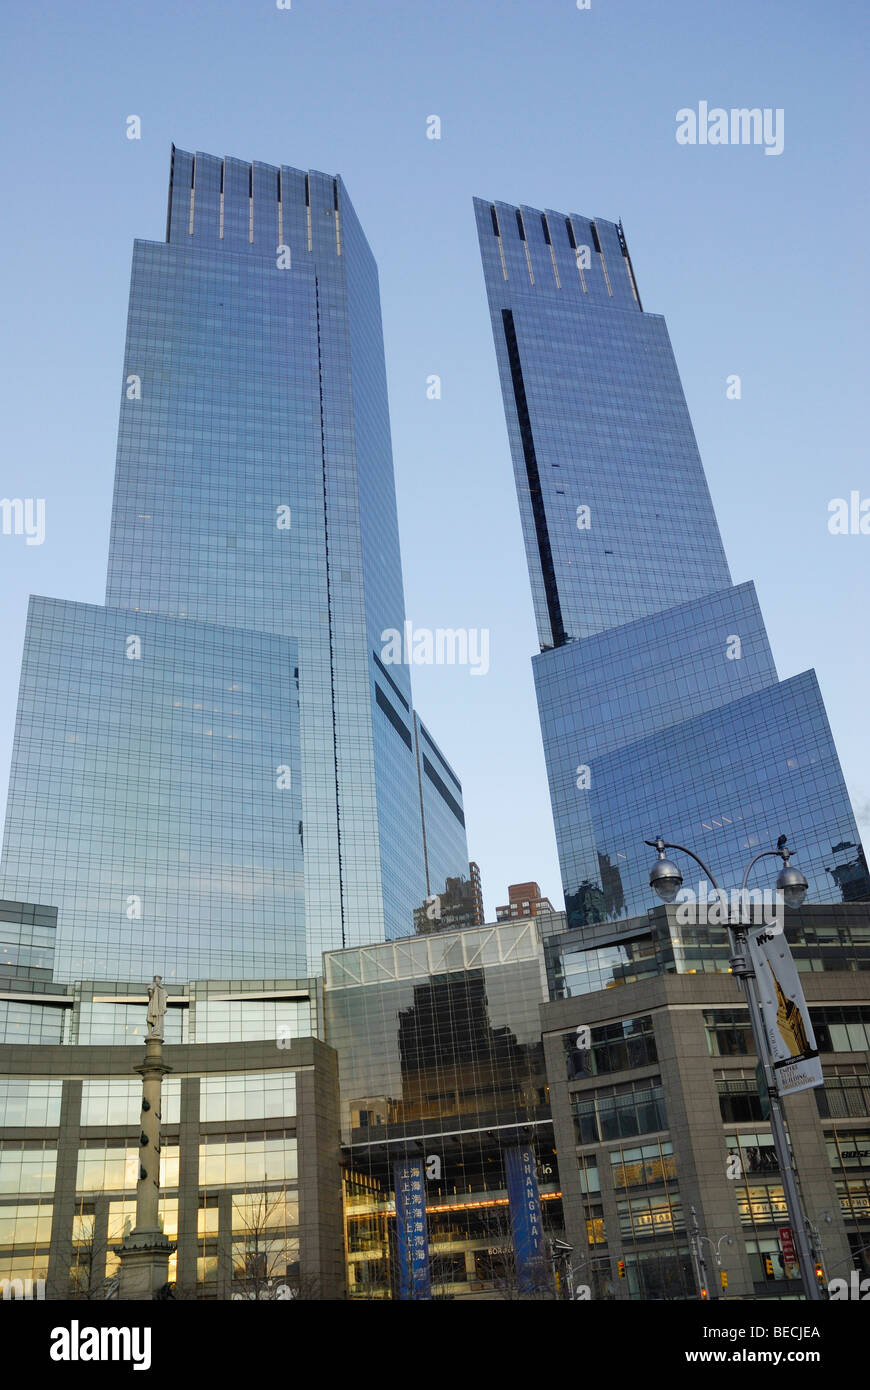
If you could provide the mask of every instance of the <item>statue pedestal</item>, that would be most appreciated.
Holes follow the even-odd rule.
[[[160,1228],[148,1229],[136,1228],[125,1237],[119,1252],[121,1263],[118,1291],[118,1300],[153,1300],[168,1281],[168,1265],[169,1257],[176,1247],[165,1236]]]

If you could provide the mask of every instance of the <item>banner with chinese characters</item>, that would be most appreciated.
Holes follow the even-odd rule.
[[[431,1277],[426,1219],[423,1160],[408,1159],[395,1163],[394,1171],[399,1299],[404,1301],[431,1299]]]
[[[747,932],[749,952],[756,979],[765,1033],[780,1095],[784,1096],[824,1084],[820,1059],[802,986],[785,935],[762,927]]]
[[[518,1288],[519,1293],[532,1293],[549,1288],[549,1275],[536,1170],[535,1151],[530,1145],[505,1150],[506,1178]]]

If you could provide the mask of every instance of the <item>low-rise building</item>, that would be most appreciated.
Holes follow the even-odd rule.
[[[317,981],[196,982],[188,988],[170,984],[163,1056],[172,1070],[164,1080],[161,1137],[161,1215],[165,1233],[177,1246],[168,1270],[175,1298],[287,1297],[342,1297],[344,1289],[336,1053],[316,1037]],[[0,1052],[0,1278],[41,1289],[49,1299],[113,1297],[122,1237],[135,1221],[142,1084],[133,1069],[143,1056],[146,1003],[145,987],[84,981],[69,987],[7,974],[0,999],[6,1029]]]
[[[542,894],[538,883],[531,881],[522,883],[509,885],[508,891],[509,903],[496,907],[496,920],[500,922],[535,916],[541,914],[552,914],[554,910],[550,900]]]
[[[545,941],[551,1000],[541,1013],[568,1241],[584,1252],[575,1277],[599,1298],[697,1298],[699,1281],[689,1238],[694,1226],[706,1268],[700,1271],[710,1297],[801,1297],[798,1269],[789,1259],[789,1218],[765,1105],[756,1080],[756,1059],[747,1010],[730,972],[725,929],[679,925],[676,907],[662,906],[643,918],[558,934]],[[816,1260],[823,1280],[870,1267],[870,913],[866,903],[803,907],[786,915],[786,932],[803,984],[823,1064],[825,1086],[789,1097],[785,1106],[794,1160]]]

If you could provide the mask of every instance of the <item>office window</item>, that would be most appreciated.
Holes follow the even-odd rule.
[[[734,1056],[753,1055],[755,1051],[748,1014],[745,1010],[714,1009],[703,1012],[709,1052],[714,1056]]]
[[[816,1087],[814,1092],[819,1114],[822,1118],[842,1119],[870,1117],[870,1072],[865,1068],[856,1067],[848,1070],[841,1068],[826,1071],[824,1087]]]
[[[294,1071],[277,1069],[273,1071],[202,1077],[200,1085],[200,1119],[211,1122],[225,1122],[294,1116],[296,1112],[296,1076]]]
[[[762,1103],[754,1073],[750,1075],[742,1071],[738,1073],[732,1072],[718,1076],[716,1081],[721,1117],[724,1122],[738,1123],[762,1120]]]
[[[29,1080],[14,1078],[0,1078],[0,1120],[5,1128],[20,1127],[49,1127],[56,1128],[59,1123],[63,1081]]]
[[[599,1075],[654,1064],[658,1061],[651,1015],[646,1015],[590,1028],[590,1047],[586,1049],[578,1046],[577,1031],[565,1034],[563,1039],[569,1078]]]
[[[667,1119],[660,1077],[615,1087],[603,1088],[574,1097],[572,1105],[576,1142],[580,1144],[599,1142],[667,1128]]]

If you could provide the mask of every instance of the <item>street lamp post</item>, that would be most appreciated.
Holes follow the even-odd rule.
[[[807,1228],[814,1243],[817,1258],[816,1262],[821,1269],[825,1287],[828,1282],[827,1265],[824,1246],[818,1222],[814,1222],[807,1218]],[[832,1221],[832,1213],[828,1210],[820,1214],[822,1219],[829,1225]]]
[[[834,1264],[835,1265],[825,1267],[825,1277],[827,1283],[830,1270],[839,1268],[843,1265],[853,1262],[858,1255],[870,1251],[870,1244],[851,1250],[849,1255]]]
[[[727,920],[731,957],[731,969],[745,995],[757,1055],[762,1068],[769,1099],[771,1129],[798,1258],[804,1294],[808,1301],[821,1301],[821,1291],[814,1276],[813,1258],[785,1126],[784,1114],[753,982],[755,977],[748,953],[746,924],[742,923],[744,895],[751,869],[762,857],[773,856],[781,858],[784,865],[776,880],[776,888],[782,895],[787,906],[798,907],[806,895],[808,884],[803,874],[789,863],[791,853],[786,847],[786,836],[780,836],[776,849],[761,851],[750,859],[743,876],[736,922]],[[667,843],[660,836],[654,841],[644,842],[657,850],[658,858],[649,874],[649,884],[665,903],[674,903],[683,881],[681,871],[664,853],[669,849],[688,854],[701,868],[718,893],[721,889],[710,869],[693,851],[684,846]]]
[[[595,1265],[606,1265],[609,1272],[611,1264],[611,1258],[608,1254],[600,1256],[587,1256],[577,1262],[577,1264],[570,1267],[572,1298],[577,1301],[578,1293],[578,1286],[575,1282],[575,1276],[587,1265],[592,1276],[596,1273]]]
[[[725,1233],[715,1242],[710,1238],[702,1235],[698,1232],[696,1236],[699,1248],[702,1242],[708,1244],[714,1253],[717,1268],[720,1272],[720,1286],[716,1297],[725,1299],[721,1277],[722,1263],[721,1246],[723,1241],[729,1245],[733,1245],[733,1240],[730,1234]],[[695,1225],[697,1230],[697,1222],[695,1218]],[[693,1213],[694,1217],[694,1208],[692,1208]]]
[[[709,1286],[707,1275],[706,1263],[701,1245],[701,1240],[696,1210],[692,1205],[691,1210],[692,1224],[690,1230],[690,1243],[698,1286],[701,1299],[709,1298]]]
[[[561,1297],[569,1301],[573,1299],[574,1294],[573,1283],[573,1270],[569,1259],[575,1248],[568,1243],[554,1237],[550,1242],[550,1253],[557,1290]],[[561,1264],[562,1278],[558,1279],[558,1268]]]

